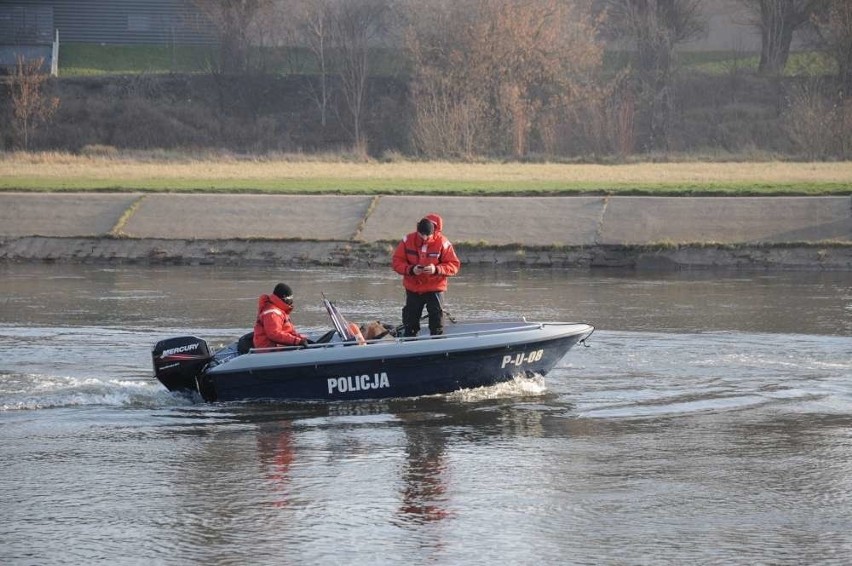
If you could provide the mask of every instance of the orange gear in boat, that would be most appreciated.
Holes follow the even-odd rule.
[[[353,322],[348,322],[348,330],[352,335],[355,339],[359,345],[365,345],[366,341],[362,334],[358,325]]]

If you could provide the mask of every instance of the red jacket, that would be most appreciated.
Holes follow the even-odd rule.
[[[403,285],[405,289],[416,293],[437,292],[446,291],[448,284],[447,277],[457,275],[461,264],[450,242],[442,233],[442,218],[436,214],[429,214],[425,217],[435,223],[435,230],[432,235],[425,239],[416,231],[406,235],[397,247],[392,257],[392,268],[403,277]],[[436,274],[430,275],[426,274],[414,275],[412,271],[413,267],[419,265],[424,266],[428,264],[435,264],[437,269]]]
[[[291,346],[298,345],[305,336],[298,333],[290,320],[289,315],[293,308],[275,295],[271,294],[258,297],[258,313],[254,331],[253,340],[255,348],[268,348],[282,345]]]

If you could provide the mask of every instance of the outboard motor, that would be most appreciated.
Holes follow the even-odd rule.
[[[153,348],[152,355],[155,377],[171,391],[197,391],[196,379],[202,372],[212,357],[207,344],[205,340],[192,336],[183,336],[160,341]]]

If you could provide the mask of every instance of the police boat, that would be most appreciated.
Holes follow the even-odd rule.
[[[595,329],[586,323],[509,321],[466,322],[447,324],[441,336],[430,336],[428,331],[416,337],[384,336],[379,339],[365,339],[357,326],[346,321],[331,301],[322,299],[335,327],[321,336],[311,336],[314,343],[301,347],[254,349],[234,343],[212,354],[206,341],[194,336],[175,337],[157,342],[152,351],[155,377],[172,392],[198,393],[207,402],[286,400],[334,401],[394,398],[443,394],[510,381],[517,376],[546,375],[575,344],[585,342]],[[250,333],[239,341],[244,343]]]

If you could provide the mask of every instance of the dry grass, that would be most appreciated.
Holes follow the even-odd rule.
[[[727,188],[746,192],[757,187],[776,187],[795,191],[795,187],[829,188],[831,193],[852,193],[852,162],[745,162],[733,163],[699,162],[640,163],[618,165],[519,163],[397,162],[390,163],[303,159],[289,156],[274,158],[242,159],[219,156],[167,158],[129,158],[125,156],[83,156],[54,153],[0,155],[0,189],[9,190],[229,190],[256,190],[260,192],[315,192],[454,192],[463,193],[551,192],[589,190],[675,190],[679,187],[686,190]]]

